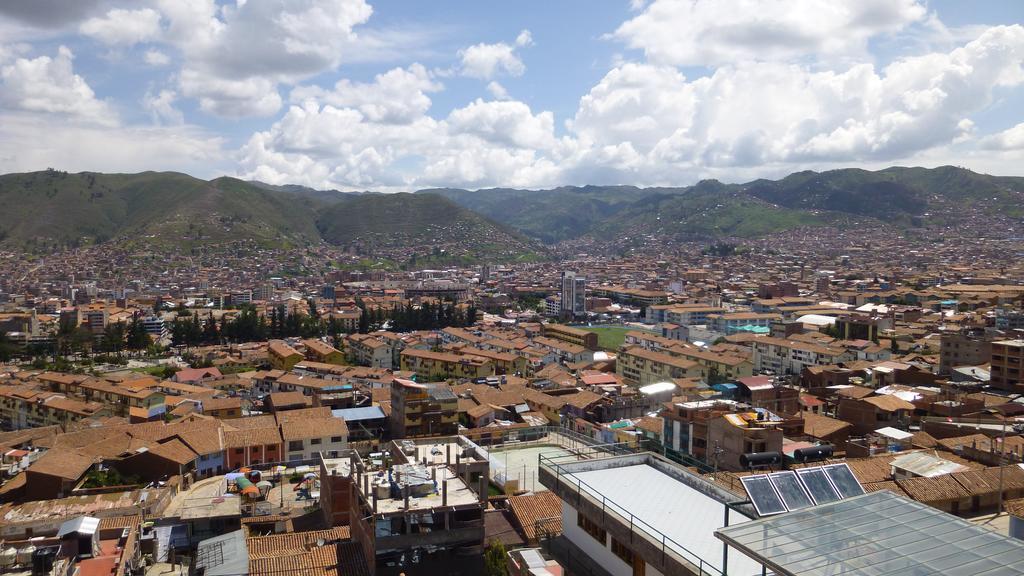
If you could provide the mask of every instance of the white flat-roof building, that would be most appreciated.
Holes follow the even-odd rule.
[[[563,458],[541,459],[540,470],[541,482],[563,499],[562,524],[564,537],[614,576],[686,574],[727,574],[739,576],[762,575],[762,565],[740,554],[728,554],[722,542],[715,537],[715,531],[728,524],[732,525],[750,521],[755,515],[754,510],[739,497],[650,452],[631,455],[585,460]]]

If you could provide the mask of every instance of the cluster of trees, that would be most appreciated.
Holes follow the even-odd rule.
[[[336,336],[343,332],[341,325],[333,318],[322,319],[311,301],[308,314],[290,312],[282,305],[273,309],[265,316],[259,314],[254,306],[246,305],[240,308],[237,314],[222,317],[219,322],[210,312],[202,319],[196,311],[189,315],[187,311],[182,312],[173,320],[170,329],[173,344],[177,346],[187,346],[217,344],[225,341],[242,342],[291,337],[315,337],[327,335]]]
[[[265,315],[259,314],[253,305],[245,305],[236,314],[216,319],[211,312],[204,315],[180,307],[169,328],[173,345],[186,347],[231,342],[245,342],[292,337],[308,338],[330,336],[339,345],[340,336],[347,331],[334,317],[320,315],[311,299],[307,313],[291,312],[282,304]],[[109,323],[99,336],[69,317],[61,319],[53,344],[34,344],[27,352],[30,357],[53,356],[55,362],[76,355],[88,356],[97,353],[121,359],[124,354],[152,349],[154,345],[141,320],[137,318],[127,322]],[[356,300],[361,312],[357,330],[361,333],[387,328],[397,332],[440,329],[451,326],[471,326],[475,321],[477,311],[473,307],[461,308],[453,302],[427,303],[417,307],[403,306],[390,310],[367,307],[362,301]],[[0,332],[0,361],[8,361],[18,355],[19,346]]]
[[[349,332],[332,316],[321,316],[316,309],[314,302],[310,299],[307,313],[291,312],[283,305],[275,308],[265,315],[260,315],[252,305],[245,305],[234,316],[225,316],[219,321],[210,313],[204,318],[196,312],[190,313],[181,309],[169,328],[174,346],[192,346],[217,344],[225,341],[238,342],[259,341],[292,337],[310,338],[328,336],[335,340],[336,347],[342,334]],[[361,310],[357,331],[363,333],[386,328],[399,332],[439,329],[450,326],[470,326],[475,322],[476,308],[462,309],[450,301],[435,305],[426,303],[418,307],[404,306],[389,310],[368,307],[358,298],[356,304]]]
[[[238,342],[259,341],[289,337],[301,337],[308,338],[328,335],[336,338],[344,331],[340,323],[331,317],[325,319],[320,316],[313,302],[308,301],[309,309],[307,314],[289,312],[283,304],[273,309],[265,316],[259,314],[253,305],[243,305],[235,315],[222,317],[219,322],[213,317],[212,312],[202,319],[196,311],[189,315],[187,311],[180,311],[172,323],[170,330],[173,344],[179,346],[209,345],[227,341]]]
[[[475,322],[477,311],[472,305],[464,310],[451,301],[447,301],[434,305],[427,302],[417,307],[407,306],[400,306],[390,310],[378,308],[368,309],[361,300],[357,299],[356,304],[361,310],[358,328],[358,333],[366,333],[386,327],[395,332],[406,332],[420,330],[435,330],[453,326],[458,327],[472,326]]]
[[[135,352],[147,349],[153,344],[141,320],[136,317],[128,322],[116,322],[108,324],[100,335],[96,335],[85,326],[77,324],[73,318],[67,317],[60,320],[54,342],[51,346],[29,351],[31,355],[51,354],[58,358],[77,354],[88,355],[94,352],[121,357],[126,352]]]

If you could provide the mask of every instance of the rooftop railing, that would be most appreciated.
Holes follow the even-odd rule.
[[[699,575],[724,576],[721,571],[681,544],[633,514],[625,508],[605,496],[598,490],[581,479],[559,462],[571,459],[575,462],[581,459],[575,454],[559,456],[546,456],[542,454],[539,458],[539,466],[554,472],[556,483],[575,489],[578,501],[585,498],[596,508],[600,508],[603,520],[610,516],[629,529],[631,535],[639,535],[660,550],[663,567],[666,560],[670,558],[679,563],[686,564],[696,568]],[[605,456],[611,457],[616,454],[604,452]]]

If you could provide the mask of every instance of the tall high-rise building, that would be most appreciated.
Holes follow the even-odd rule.
[[[561,309],[564,314],[570,316],[583,316],[586,312],[585,301],[586,303],[586,281],[584,277],[578,275],[573,271],[563,271],[562,276],[561,299]]]

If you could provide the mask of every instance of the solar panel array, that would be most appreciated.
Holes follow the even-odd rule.
[[[846,463],[840,463],[819,467],[754,475],[742,478],[741,481],[753,505],[760,516],[767,516],[837,501],[866,493]]]

